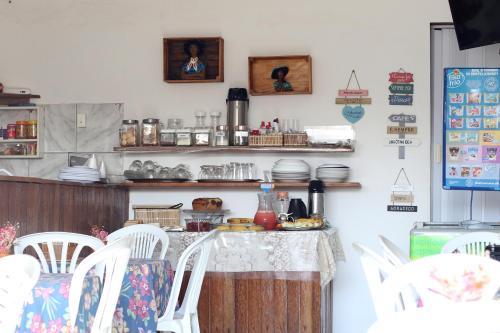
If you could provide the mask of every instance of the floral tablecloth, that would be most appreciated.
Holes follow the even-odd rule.
[[[156,332],[158,309],[160,314],[165,310],[173,281],[173,272],[169,260],[152,260],[134,259],[129,262],[127,271],[123,281],[121,293],[115,313],[113,324],[113,333],[141,332],[148,333]],[[26,304],[17,333],[70,333],[68,297],[72,274],[42,274]],[[90,330],[100,297],[101,285],[98,277],[89,276],[84,281],[77,322],[78,332],[90,332]]]
[[[248,272],[257,271],[280,272],[321,272],[321,286],[326,286],[334,277],[336,266],[336,261],[344,260],[344,255],[337,229],[331,228],[325,230],[297,231],[235,232],[219,232],[206,270],[214,272]],[[175,266],[178,259],[187,246],[205,233],[199,232],[169,232],[170,244],[167,255]]]

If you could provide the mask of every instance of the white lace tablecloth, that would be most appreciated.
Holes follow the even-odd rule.
[[[321,285],[324,286],[332,280],[336,269],[336,261],[344,259],[343,249],[336,228],[331,228],[323,231],[291,231],[243,232],[219,232],[209,262],[207,270],[213,272],[256,272],[260,271],[271,272],[321,272]],[[174,267],[185,248],[204,233],[192,232],[168,232],[170,242],[167,257]]]

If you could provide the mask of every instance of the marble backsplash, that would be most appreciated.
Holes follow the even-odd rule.
[[[0,169],[5,169],[17,176],[28,176],[52,179],[56,179],[60,169],[68,165],[69,155],[88,156],[95,154],[99,162],[104,161],[108,175],[123,175],[123,157],[121,153],[113,152],[113,147],[118,145],[118,132],[123,116],[123,104],[115,103],[107,103],[105,104],[52,104],[43,106],[41,126],[40,132],[43,137],[42,147],[43,157],[39,159],[0,159]],[[77,128],[77,114],[84,114],[86,119],[86,128]]]

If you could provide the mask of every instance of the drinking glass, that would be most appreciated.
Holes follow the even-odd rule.
[[[290,127],[290,120],[288,119],[282,119],[281,122],[281,128],[283,133],[289,133]]]

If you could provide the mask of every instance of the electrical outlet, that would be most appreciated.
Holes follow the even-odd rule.
[[[85,128],[86,126],[86,115],[83,113],[78,113],[77,116],[77,127],[80,128]]]

